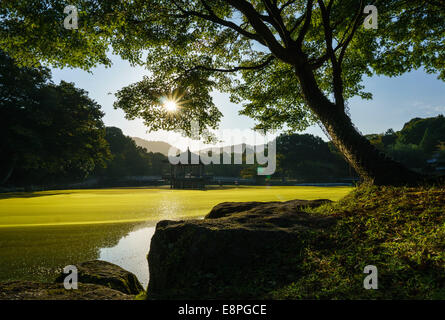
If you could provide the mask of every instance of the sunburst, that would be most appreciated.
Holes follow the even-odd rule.
[[[182,96],[178,94],[178,93],[174,91],[173,93],[166,96],[164,96],[160,99],[160,103],[161,105],[167,112],[172,113],[178,111],[184,101],[181,100]]]
[[[178,105],[176,101],[172,100],[166,100],[163,105],[165,109],[169,112],[174,112],[178,109]]]

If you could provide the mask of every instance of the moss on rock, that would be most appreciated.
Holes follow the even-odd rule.
[[[114,264],[104,261],[98,260],[94,260],[81,263],[76,265],[78,272],[78,282],[85,283],[96,284],[108,287],[115,290],[120,291],[126,294],[131,294],[136,295],[144,291],[142,286],[136,276],[132,273]],[[56,278],[56,282],[63,282],[67,274],[62,274]]]
[[[133,300],[135,296],[125,294],[119,291],[103,286],[95,284],[89,284],[79,283],[77,290],[66,290],[62,283],[46,283],[27,281],[12,281],[10,282],[0,282],[0,300]]]

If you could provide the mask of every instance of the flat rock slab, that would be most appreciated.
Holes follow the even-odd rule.
[[[84,283],[101,285],[121,292],[125,294],[129,294],[136,295],[143,291],[143,288],[136,276],[132,273],[114,264],[105,261],[97,260],[84,262],[76,265],[78,272],[78,282]],[[56,282],[62,283],[67,275],[62,273],[56,280]]]
[[[310,244],[327,245],[326,236],[328,229],[336,223],[335,218],[318,215],[312,215],[303,211],[303,207],[315,207],[327,202],[328,200],[307,201],[293,200],[295,201],[263,203],[259,202],[237,203],[225,203],[217,205],[204,220],[170,221],[162,221],[158,223],[152,241],[148,258],[150,273],[150,280],[147,292],[149,298],[162,299],[223,299],[258,298],[264,293],[269,292],[283,283],[296,278],[296,268],[305,257],[305,250]]]
[[[116,290],[100,285],[79,283],[77,290],[66,290],[62,283],[46,283],[27,281],[12,281],[8,282],[0,282],[0,300],[133,300],[135,295],[128,295]]]

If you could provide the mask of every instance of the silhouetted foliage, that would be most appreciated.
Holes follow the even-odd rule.
[[[402,130],[395,132],[391,129],[384,134],[375,134],[367,135],[367,137],[374,146],[387,154],[392,158],[410,168],[425,172],[434,172],[434,167],[442,163],[440,155],[445,147],[445,119],[441,114],[436,117],[426,118],[414,118],[404,124]],[[429,164],[428,160],[433,160]]]
[[[282,134],[277,138],[278,166],[277,175],[283,177],[316,180],[323,181],[330,178],[345,178],[349,176],[348,165],[338,153],[333,153],[330,148],[328,143],[324,142],[321,138],[308,134],[301,135],[297,134],[288,135]]]
[[[2,183],[9,181],[20,184],[42,184],[70,180],[82,179],[89,175],[97,166],[104,166],[109,156],[108,146],[104,138],[105,130],[102,120],[103,114],[99,105],[89,98],[86,91],[76,88],[73,83],[62,82],[58,85],[52,84],[49,70],[41,67],[35,68],[18,68],[12,59],[0,52],[0,134],[2,138],[0,144],[1,153]]]
[[[121,129],[114,127],[107,127],[105,138],[109,143],[112,156],[106,168],[99,168],[95,174],[97,176],[103,178],[120,178],[132,176],[162,175],[167,157],[158,153],[148,153],[146,149],[138,146],[132,138],[124,135]]]

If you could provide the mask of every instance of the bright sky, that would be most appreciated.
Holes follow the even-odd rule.
[[[445,115],[445,83],[437,79],[436,75],[429,75],[420,69],[396,78],[378,77],[366,78],[364,82],[366,90],[373,93],[373,100],[367,101],[355,97],[349,101],[351,115],[354,123],[363,134],[384,132],[388,129],[400,130],[405,122],[415,117],[427,117],[436,116],[441,113]],[[105,114],[104,121],[106,126],[113,126],[121,128],[126,135],[151,140],[166,141],[185,151],[187,144],[187,140],[176,134],[164,132],[153,132],[149,133],[141,120],[128,121],[124,117],[124,111],[113,109],[114,93],[123,87],[140,80],[147,71],[141,67],[131,67],[128,62],[122,60],[118,57],[112,57],[113,64],[111,68],[100,67],[93,69],[91,73],[76,69],[53,69],[53,81],[58,84],[62,80],[69,82],[74,82],[77,87],[82,88],[89,92],[89,96],[100,104]],[[254,126],[254,121],[247,117],[237,114],[242,106],[231,103],[227,94],[215,93],[213,95],[215,104],[219,107],[224,116],[221,123],[221,129],[235,129],[248,130]],[[317,127],[312,127],[305,131],[326,139],[322,131]]]

